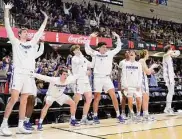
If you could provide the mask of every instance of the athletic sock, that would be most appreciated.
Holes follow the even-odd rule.
[[[39,124],[42,124],[43,123],[43,119],[39,119]]]
[[[94,117],[97,117],[99,115],[96,113],[94,113]]]
[[[120,115],[119,109],[117,112],[116,110],[116,114],[118,118]]]
[[[24,120],[19,120],[18,127],[21,128],[23,127]]]

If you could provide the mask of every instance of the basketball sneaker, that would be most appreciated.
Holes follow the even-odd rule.
[[[39,131],[43,131],[43,127],[41,123],[38,123],[37,131],[38,130]]]
[[[125,113],[122,113],[121,116],[124,120],[127,120],[128,119]]]
[[[175,115],[174,110],[171,108],[165,108],[164,110],[164,114],[165,113],[169,115]]]
[[[70,121],[70,125],[73,126],[79,126],[80,125],[79,122],[78,123],[75,119],[71,119]]]
[[[1,130],[0,130],[4,137],[5,136],[12,136],[12,132],[9,130],[8,125],[3,125],[2,123],[1,128]]]
[[[94,116],[93,119],[94,124],[100,124],[100,122],[98,118],[98,116]]]
[[[93,122],[88,120],[87,118],[82,118],[80,122],[81,125],[93,125]]]
[[[117,118],[119,122],[120,123],[124,123],[125,121],[121,115],[117,117]]]
[[[25,127],[18,127],[17,132],[17,134],[32,134],[32,131],[30,130],[25,129]]]
[[[153,117],[149,115],[144,115],[143,117],[143,121],[148,122],[154,121],[157,120]]]
[[[26,122],[25,120],[24,125],[25,129],[28,130],[34,130],[34,128],[33,128],[31,123],[30,122]]]

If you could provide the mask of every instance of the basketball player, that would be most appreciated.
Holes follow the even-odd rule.
[[[21,93],[20,99],[19,114],[19,120],[17,133],[29,134],[32,133],[30,130],[26,130],[23,125],[25,117],[26,105],[28,96],[35,90],[31,90],[35,84],[35,80],[29,75],[34,72],[35,66],[35,62],[34,64],[35,58],[35,50],[34,48],[37,43],[42,36],[44,30],[48,19],[48,17],[45,12],[42,11],[42,15],[43,14],[45,18],[43,23],[38,31],[30,41],[27,41],[28,37],[28,33],[26,29],[21,29],[18,34],[19,35],[19,39],[17,39],[14,35],[9,22],[9,11],[12,7],[14,5],[10,4],[6,4],[5,7],[4,15],[5,21],[5,26],[7,33],[9,39],[12,45],[13,55],[13,69],[10,88],[11,90],[11,98],[6,107],[4,116],[3,121],[1,125],[1,131],[3,135],[7,136],[11,136],[12,134],[8,127],[8,119],[11,113],[13,108],[19,97],[20,91]]]
[[[24,115],[26,115],[24,125],[27,130],[34,130],[34,128],[33,128],[31,123],[30,122],[30,118],[33,112],[34,107],[36,102],[35,101],[37,94],[37,88],[35,83],[34,85],[34,89],[36,90],[34,90],[32,95],[29,95],[27,102],[26,114]],[[40,48],[39,50],[39,45],[37,44],[35,48],[36,48],[35,51],[35,59],[36,59],[41,56],[44,52],[44,42],[40,42]],[[36,61],[35,62],[36,64]]]
[[[141,63],[142,67],[142,87],[141,89],[143,97],[142,101],[142,105],[144,120],[152,120],[150,116],[149,118],[148,108],[149,100],[149,85],[147,75],[151,75],[154,70],[154,68],[157,68],[158,66],[157,64],[153,64],[149,69],[146,63],[146,60],[148,60],[149,56],[148,50],[142,50],[141,54],[140,52],[140,58],[142,58],[138,61]]]
[[[129,53],[128,49],[125,53],[125,59],[119,62],[119,66],[118,77],[118,87],[119,85],[118,89],[121,91],[122,95],[121,102],[122,112],[122,116],[126,121],[127,118],[125,112],[126,101],[127,97],[125,96],[123,92],[124,90],[122,86],[122,76],[123,78],[122,73],[122,68],[125,62],[129,61]]]
[[[86,100],[85,101],[83,109],[83,115],[81,120],[81,124],[92,124],[92,123],[88,121],[87,116],[90,106],[92,99],[92,92],[89,80],[90,69],[91,67],[91,62],[88,61],[82,54],[80,50],[80,46],[78,45],[73,45],[70,50],[71,53],[75,55],[72,58],[72,71],[73,75],[79,75],[79,76],[76,82],[75,87],[75,91],[74,100],[77,107],[78,102],[80,101],[81,95],[84,95]]]
[[[76,81],[77,77],[72,75],[68,76],[68,71],[65,69],[61,69],[59,72],[59,76],[61,77],[51,77],[38,74],[34,73],[33,76],[38,79],[43,80],[50,83],[46,96],[46,103],[44,107],[41,112],[41,116],[38,125],[37,130],[43,130],[42,123],[46,115],[49,108],[53,103],[55,101],[61,105],[66,104],[70,105],[70,112],[71,114],[70,125],[75,126],[79,125],[80,124],[76,121],[75,116],[76,106],[74,101],[68,96],[63,93],[68,84],[74,83]]]
[[[172,57],[178,57],[180,55],[180,51],[176,50],[172,50],[171,46],[169,45],[168,45],[164,47],[164,51],[165,53],[163,57],[163,77],[165,82],[168,89],[168,92],[166,102],[166,106],[164,110],[164,113],[166,113],[170,115],[173,115],[174,113],[173,109],[171,107],[173,97],[174,93],[174,84],[175,86],[174,76],[175,76]]]
[[[88,55],[91,55],[94,60],[94,93],[95,91],[94,97],[94,101],[93,105],[94,115],[93,119],[95,124],[99,124],[100,123],[97,112],[98,112],[98,107],[101,96],[102,89],[109,94],[112,100],[115,110],[116,110],[117,118],[119,121],[120,122],[124,122],[123,118],[120,115],[118,104],[118,101],[115,92],[114,86],[111,80],[110,75],[112,70],[112,66],[113,58],[121,49],[121,45],[122,45],[119,35],[114,32],[113,31],[113,35],[117,38],[117,46],[114,50],[110,51],[107,50],[106,43],[102,42],[98,43],[99,51],[95,51],[89,46],[91,37],[95,37],[98,35],[95,33],[91,34],[89,39],[86,42],[85,46],[85,50]]]
[[[142,81],[142,68],[140,63],[135,60],[136,56],[136,54],[134,50],[130,50],[129,55],[129,57],[130,61],[125,62],[122,69],[123,83],[122,83],[124,90],[124,94],[127,95],[128,100],[128,104],[130,112],[131,117],[132,119],[134,118],[133,103],[133,98],[135,95],[136,100],[137,112],[137,117],[141,116],[140,115],[141,107],[141,99],[142,95],[141,91]]]

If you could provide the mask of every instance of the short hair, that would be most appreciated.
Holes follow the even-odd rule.
[[[164,48],[164,52],[167,53],[171,48],[171,46],[170,45],[166,45]]]
[[[140,58],[144,58],[148,52],[148,50],[144,49],[140,52]]]
[[[73,54],[73,51],[77,50],[75,49],[80,49],[80,45],[72,45],[70,49],[71,54]]]
[[[134,50],[132,49],[128,51],[130,52],[129,53],[133,51],[135,54],[136,56],[137,54],[138,53]]]
[[[103,45],[107,45],[107,43],[103,42],[99,42],[97,46],[99,48],[103,46]]]
[[[58,75],[62,75],[64,72],[68,73],[68,70],[64,68],[60,70],[59,69]]]
[[[26,28],[22,28],[18,31],[18,35],[22,33],[24,30],[28,31],[28,29]]]

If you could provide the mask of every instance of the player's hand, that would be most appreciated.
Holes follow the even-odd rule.
[[[44,16],[47,20],[48,18],[48,16],[44,11],[40,10],[40,11]]]
[[[156,68],[160,65],[156,64],[154,64],[150,67],[152,67],[152,69]]]
[[[13,5],[12,3],[8,3],[5,5],[5,9],[10,9],[14,6]]]
[[[174,50],[172,56],[174,57],[178,57],[180,55],[180,51],[179,50],[175,50],[175,52]]]
[[[98,32],[92,32],[94,33],[90,34],[90,37],[97,37],[98,36]]]

